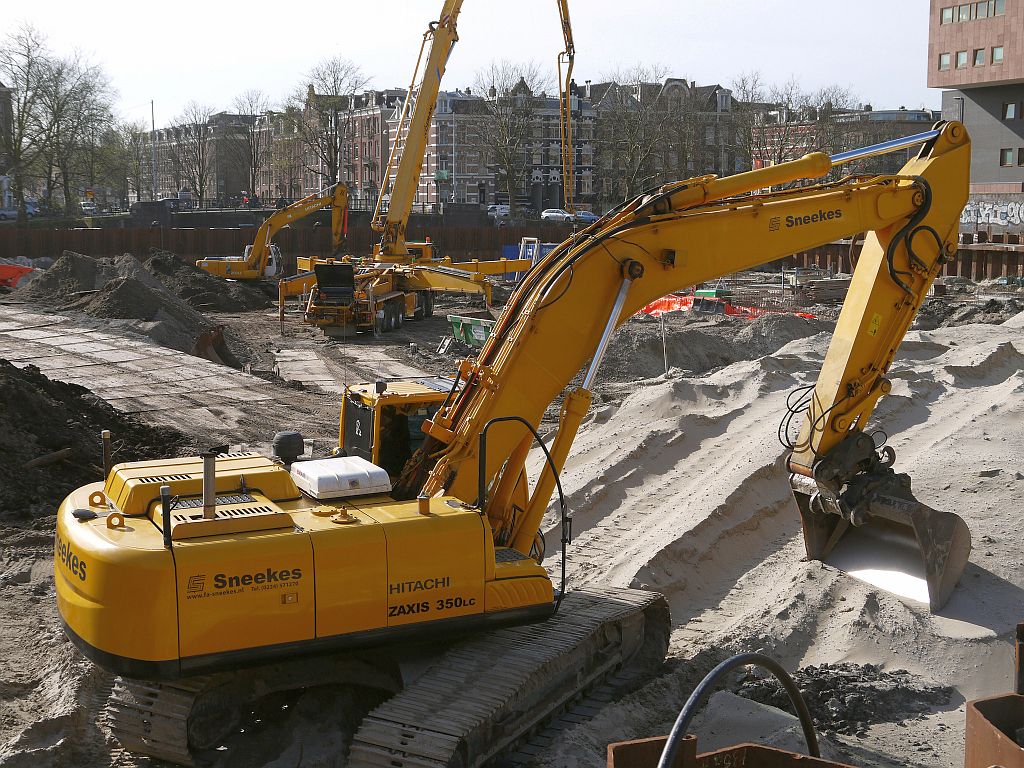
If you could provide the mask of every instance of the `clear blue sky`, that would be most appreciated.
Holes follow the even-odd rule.
[[[312,3],[255,1],[246,4],[188,0],[162,4],[107,0],[97,3],[50,0],[44,3],[17,3],[14,14],[4,11],[5,22],[29,21],[46,34],[57,53],[78,48],[104,66],[118,92],[121,116],[149,121],[149,99],[155,100],[158,126],[173,118],[190,99],[221,109],[230,109],[233,98],[246,89],[259,88],[279,102],[319,59],[340,54],[360,63],[375,87],[406,87],[424,29],[440,10],[442,0],[383,0]],[[939,107],[940,93],[926,88],[928,2],[924,0],[673,0],[648,0],[644,4],[606,0],[569,0],[577,49],[576,70],[578,83],[639,63],[664,65],[673,76],[726,85],[740,72],[759,70],[768,83],[796,78],[809,90],[836,82],[877,107]],[[472,84],[475,72],[492,59],[532,60],[555,71],[555,57],[562,45],[555,0],[466,0],[459,22],[460,40],[453,53],[443,86],[452,89]]]

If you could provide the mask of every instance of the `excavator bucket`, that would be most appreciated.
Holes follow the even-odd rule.
[[[949,599],[967,564],[971,548],[971,536],[967,524],[956,514],[933,509],[915,499],[909,490],[907,475],[894,475],[887,489],[870,491],[853,509],[808,478],[793,474],[794,495],[800,512],[807,558],[825,562],[860,580],[906,599],[927,604],[932,612],[939,611]]]

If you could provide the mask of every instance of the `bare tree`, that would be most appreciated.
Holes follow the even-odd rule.
[[[42,94],[43,117],[49,127],[48,154],[56,172],[63,195],[66,210],[71,210],[77,201],[78,179],[83,179],[91,186],[95,185],[96,163],[100,135],[113,124],[111,110],[114,94],[102,69],[84,59],[78,52],[68,57],[50,60]]]
[[[648,67],[638,65],[628,70],[605,74],[606,86],[598,104],[600,116],[596,145],[599,182],[606,206],[628,199],[656,183],[661,177],[663,169],[659,168],[658,157],[666,142],[674,112],[663,97],[663,85],[667,70],[661,64]]]
[[[479,105],[482,115],[474,130],[474,143],[483,163],[495,169],[498,186],[508,194],[510,210],[514,213],[517,194],[525,188],[526,175],[532,164],[534,124],[540,97],[545,90],[552,87],[551,78],[542,74],[538,65],[532,62],[523,64],[502,60],[493,62],[475,76],[475,88],[486,96]]]
[[[213,166],[213,141],[211,119],[214,113],[214,108],[191,101],[186,106],[181,115],[174,119],[172,126],[174,137],[170,145],[172,165],[179,170],[182,178],[190,185],[192,193],[201,208],[206,194],[206,189],[211,177]]]
[[[733,133],[732,142],[733,149],[743,168],[748,169],[753,168],[756,154],[755,139],[759,137],[757,127],[764,119],[769,108],[763,77],[759,71],[741,72],[731,83],[734,99]]]
[[[116,128],[125,157],[126,176],[129,186],[134,191],[137,200],[142,200],[146,182],[151,173],[149,166],[150,160],[147,139],[148,132],[145,123],[141,121],[126,123],[119,123]]]
[[[241,140],[237,145],[243,156],[242,165],[248,169],[248,188],[251,194],[256,194],[260,176],[269,159],[270,133],[266,120],[266,116],[269,109],[269,100],[263,92],[257,89],[252,89],[244,92],[234,99],[234,107],[242,119]]]
[[[321,188],[337,181],[343,160],[342,155],[343,146],[352,133],[356,94],[367,87],[370,81],[357,64],[340,56],[323,60],[308,73],[303,84],[286,101],[286,112],[306,151],[306,168],[321,176]]]
[[[145,181],[148,177],[147,170],[148,163],[147,146],[145,142],[146,126],[141,122],[131,123],[117,122],[103,132],[99,140],[97,156],[97,175],[100,184],[106,188],[115,190],[120,202],[127,204],[133,191],[136,198],[141,200]]]
[[[31,25],[24,25],[0,40],[0,81],[11,91],[9,126],[0,121],[0,171],[11,177],[13,192],[18,210],[18,224],[23,225],[27,218],[24,205],[26,184],[32,167],[38,160],[49,139],[49,126],[44,119],[43,98],[51,57],[43,35]],[[6,110],[5,106],[0,105],[0,110]]]

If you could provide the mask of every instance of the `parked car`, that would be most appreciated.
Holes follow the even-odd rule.
[[[600,216],[590,211],[582,210],[575,213],[575,220],[580,223],[590,224],[600,219]]]
[[[83,200],[79,205],[81,213],[85,215],[96,215],[98,212],[98,208],[95,202],[90,200]]]
[[[562,209],[545,209],[541,214],[541,219],[547,221],[570,222],[573,220],[573,215]]]
[[[12,220],[17,218],[18,211],[16,207],[0,209],[0,221],[5,220]],[[37,204],[32,202],[26,201],[25,205],[27,217],[36,217],[39,213]]]
[[[488,206],[487,215],[492,218],[499,219],[505,219],[510,217],[510,206],[502,204],[492,204]]]

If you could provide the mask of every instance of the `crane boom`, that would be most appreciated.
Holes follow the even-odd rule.
[[[381,233],[381,240],[374,248],[374,256],[378,261],[391,262],[408,260],[409,251],[404,236],[419,182],[429,137],[431,118],[436,108],[441,83],[451,51],[458,40],[457,23],[463,0],[445,0],[439,19],[430,23],[423,37],[415,68],[402,109],[371,223],[373,229]],[[567,0],[557,0],[565,48],[558,56],[560,99],[560,127],[562,168],[567,210],[572,211],[573,163],[571,144],[571,105],[569,89],[575,52]],[[386,212],[384,200],[393,169],[394,177]]]
[[[383,260],[396,260],[408,255],[405,239],[405,231],[419,181],[427,144],[431,118],[436,107],[441,81],[451,51],[458,39],[457,21],[463,0],[445,0],[439,20],[431,22],[424,35],[416,66],[403,107],[372,221],[373,229],[382,233],[381,240],[375,250],[375,255]],[[382,211],[385,191],[401,143],[403,147],[390,195],[387,211]],[[422,78],[417,89],[417,77],[422,70]]]

